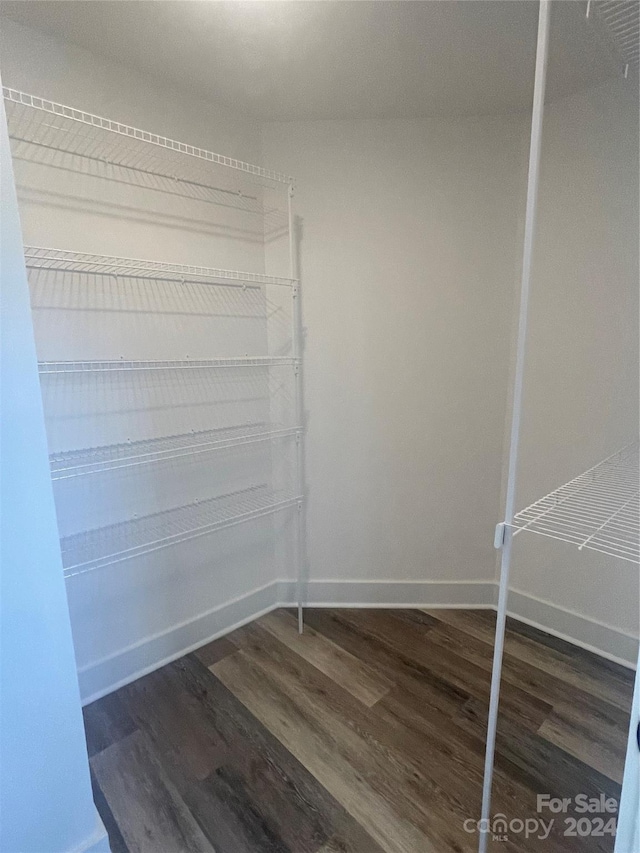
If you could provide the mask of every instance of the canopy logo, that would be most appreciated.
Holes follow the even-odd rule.
[[[508,819],[506,815],[499,813],[489,820],[466,819],[462,826],[467,833],[489,833],[493,841],[508,841],[511,836],[522,836],[546,841],[557,823],[557,832],[566,837],[593,837],[616,836],[616,817],[619,801],[602,793],[598,796],[590,796],[586,794],[578,794],[573,797],[555,797],[546,793],[537,795],[537,807],[538,817],[516,818]],[[563,817],[551,817],[546,821],[540,814],[544,812]]]
[[[510,835],[522,835],[526,838],[534,837],[544,841],[548,838],[554,824],[553,817],[547,822],[541,818],[515,818],[508,820],[506,815],[499,813],[489,820],[478,820],[468,819],[464,821],[463,826],[464,830],[469,833],[480,832],[490,832],[493,841],[507,841]]]

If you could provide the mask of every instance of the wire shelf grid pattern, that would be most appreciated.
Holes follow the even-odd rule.
[[[40,375],[107,372],[155,370],[160,371],[174,371],[179,370],[231,368],[266,368],[274,366],[295,365],[299,364],[299,358],[272,356],[260,356],[258,357],[242,357],[220,358],[201,360],[141,360],[137,361],[123,360],[98,361],[94,360],[80,361],[42,361],[38,363]]]
[[[257,423],[217,429],[197,431],[152,439],[62,452],[50,456],[51,475],[54,481],[116,469],[200,454],[237,446],[298,435],[302,427],[285,427],[264,423]]]
[[[65,578],[81,574],[208,534],[212,532],[273,513],[302,503],[302,496],[290,492],[273,490],[266,486],[258,485],[241,491],[204,500],[112,525],[61,538],[62,558]]]
[[[24,246],[26,266],[30,269],[37,269],[131,278],[139,278],[151,280],[170,280],[186,283],[191,279],[196,279],[198,283],[219,283],[238,286],[257,285],[272,285],[293,287],[297,284],[297,280],[254,273],[197,266],[118,257],[40,247]]]
[[[606,28],[613,45],[622,59],[623,63],[637,69],[640,63],[640,3],[636,0],[607,0],[597,4],[598,13]]]
[[[78,173],[89,179],[100,178],[235,210],[226,230],[263,241],[285,233],[292,214],[280,208],[280,191],[290,192],[293,182],[289,176],[25,93],[4,88],[13,158]],[[152,507],[124,520],[96,527],[94,523],[61,539],[64,575],[71,577],[180,543],[302,503],[301,487],[280,488],[283,477],[275,475],[272,481],[214,497],[191,501],[192,493],[173,498],[181,505],[148,513]],[[38,362],[45,399],[58,389],[118,388],[129,394],[133,384],[161,386],[168,382],[189,395],[207,384],[241,380],[246,396],[248,376],[260,392],[264,383],[281,382],[281,373],[271,374],[270,368],[292,365],[296,376],[301,361],[299,357],[247,355],[254,348],[243,344],[236,349],[244,356],[197,359],[178,352],[178,360],[144,360],[108,359]],[[253,411],[235,419],[236,425],[211,429],[211,420],[203,416],[184,424],[173,419],[161,437],[126,439],[128,432],[94,434],[95,446],[56,452],[49,457],[54,481],[88,474],[301,434],[301,427],[285,425],[286,415]],[[56,278],[45,273],[59,273],[76,283],[75,273],[89,278],[78,283],[89,292],[95,283],[99,294],[105,289],[97,277],[111,277],[121,292],[128,279],[138,281],[136,293],[147,293],[146,282],[169,282],[180,300],[190,289],[181,285],[214,285],[251,291],[262,299],[267,285],[292,288],[295,297],[298,283],[295,279],[193,265],[167,263],[39,247],[25,247],[25,257],[28,270],[43,273],[35,278],[39,288],[56,287]],[[247,212],[263,220],[258,231],[239,217]],[[155,196],[152,209],[161,216],[165,213]],[[271,476],[261,470],[250,478],[255,481]],[[212,229],[223,227],[216,217],[227,213],[214,214]],[[244,368],[237,372],[216,373],[221,368]],[[163,295],[162,288],[150,288],[156,298]],[[255,388],[244,403],[254,405]],[[157,381],[144,373],[149,371],[158,372]],[[231,292],[219,291],[228,302]]]
[[[254,273],[197,266],[127,258],[39,247],[24,246],[25,264],[29,269],[84,273],[90,275],[99,275],[154,280],[166,280],[188,283],[191,279],[202,284],[210,283],[241,287],[271,285],[295,287],[297,280]]]
[[[617,452],[589,470],[517,513],[511,522],[516,534],[525,530],[569,543],[638,564],[640,560],[640,483],[639,444],[635,443]]]
[[[7,87],[3,87],[3,94],[7,105],[33,110],[38,119],[31,119],[21,122],[14,109],[8,109],[10,121],[15,118],[14,124],[22,124],[25,130],[30,132],[26,135],[15,131],[12,136],[22,141],[36,142],[39,135],[47,146],[72,153],[106,160],[130,168],[137,168],[148,159],[147,151],[156,149],[160,158],[164,153],[175,165],[176,155],[234,170],[248,177],[269,182],[289,184],[293,181],[289,176],[156,134]],[[110,145],[109,139],[111,135],[119,140],[116,147]],[[167,177],[180,177],[169,173]],[[129,145],[123,146],[124,139]]]

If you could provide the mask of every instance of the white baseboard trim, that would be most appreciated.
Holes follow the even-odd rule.
[[[305,606],[318,607],[391,608],[420,608],[424,609],[447,608],[490,608],[495,606],[496,584],[492,581],[405,581],[383,580],[372,581],[358,580],[313,580],[308,583],[304,602]],[[290,605],[296,603],[296,583],[292,581],[280,581],[278,598],[281,605]]]
[[[110,853],[110,848],[108,836],[101,819],[96,808],[95,812],[96,824],[94,831],[78,845],[68,850],[67,853]]]
[[[78,674],[82,704],[86,705],[223,635],[261,616],[278,606],[278,583],[274,581],[266,585],[229,601],[194,618],[172,626],[163,632],[147,637],[117,652],[78,668]]]
[[[162,632],[145,638],[121,650],[78,668],[78,675],[83,706],[117,689],[280,606],[296,605],[296,582],[281,580],[265,585],[196,617],[173,626]],[[495,585],[491,582],[399,581],[347,581],[319,580],[308,583],[305,605],[317,607],[340,607],[491,608],[495,598]]]
[[[516,619],[591,652],[628,668],[636,669],[639,641],[637,637],[568,609],[518,590],[511,589],[509,593],[508,606],[508,615]]]
[[[206,612],[79,668],[78,675],[83,704],[88,704],[221,636],[281,606],[294,606],[296,602],[296,581],[278,580],[253,590]],[[314,580],[307,584],[304,605],[309,607],[496,609],[497,585],[492,581],[406,581]],[[637,638],[591,619],[513,589],[509,599],[509,615],[519,620],[624,666],[635,668],[638,644]]]

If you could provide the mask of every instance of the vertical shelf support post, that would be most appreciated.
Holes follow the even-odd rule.
[[[504,538],[502,544],[501,565],[486,747],[479,843],[479,853],[486,853],[490,832],[490,811],[502,663],[504,644],[513,531],[510,525],[513,519],[522,405],[522,397],[529,299],[538,190],[545,88],[548,52],[550,0],[540,0],[530,144],[519,315],[507,485],[505,507]]]
[[[301,430],[296,436],[296,469],[297,491],[299,495],[304,495],[304,418],[302,372],[303,332],[300,282],[296,281],[292,294],[293,302],[293,354],[294,358],[296,423]],[[304,598],[304,568],[306,564],[305,522],[303,501],[299,501],[297,506],[295,543],[296,591],[298,630],[302,635],[304,627],[303,602]],[[289,274],[291,279],[296,279],[295,244],[294,220],[292,206],[294,190],[293,182],[288,187]]]

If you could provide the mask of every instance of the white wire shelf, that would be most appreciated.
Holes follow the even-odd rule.
[[[54,481],[149,463],[212,452],[217,450],[294,436],[301,433],[302,427],[276,427],[267,423],[255,423],[225,428],[200,431],[132,442],[62,452],[50,455],[51,476]]]
[[[516,514],[512,524],[516,534],[527,531],[574,544],[580,549],[585,548],[635,563],[640,563],[640,475],[638,442],[622,449],[587,471]]]
[[[258,289],[266,285],[296,287],[297,280],[254,273],[180,264],[159,262],[40,247],[24,246],[25,263],[28,269],[111,277],[118,278],[171,281],[186,284],[193,283]]]
[[[101,361],[97,360],[77,361],[44,361],[38,362],[39,371],[40,375],[89,373],[100,372],[139,371],[173,371],[198,369],[207,370],[223,368],[269,368],[274,366],[295,365],[299,364],[299,359],[288,357],[244,357],[220,358],[201,360],[117,360]]]
[[[241,491],[201,501],[101,528],[61,538],[62,559],[65,577],[71,577],[111,565],[241,523],[265,516],[301,503],[303,499],[300,495],[282,491],[274,491],[265,486],[255,486]]]
[[[640,3],[636,0],[606,0],[596,4],[596,8],[614,47],[618,53],[624,65],[637,69],[640,63]]]
[[[217,191],[221,188],[207,185],[206,179],[210,174],[206,167],[213,165],[234,171],[242,176],[267,185],[292,183],[292,179],[284,174],[136,128],[96,115],[13,89],[4,87],[3,92],[6,104],[10,135],[14,140],[95,160],[179,182],[190,183],[193,187]]]

